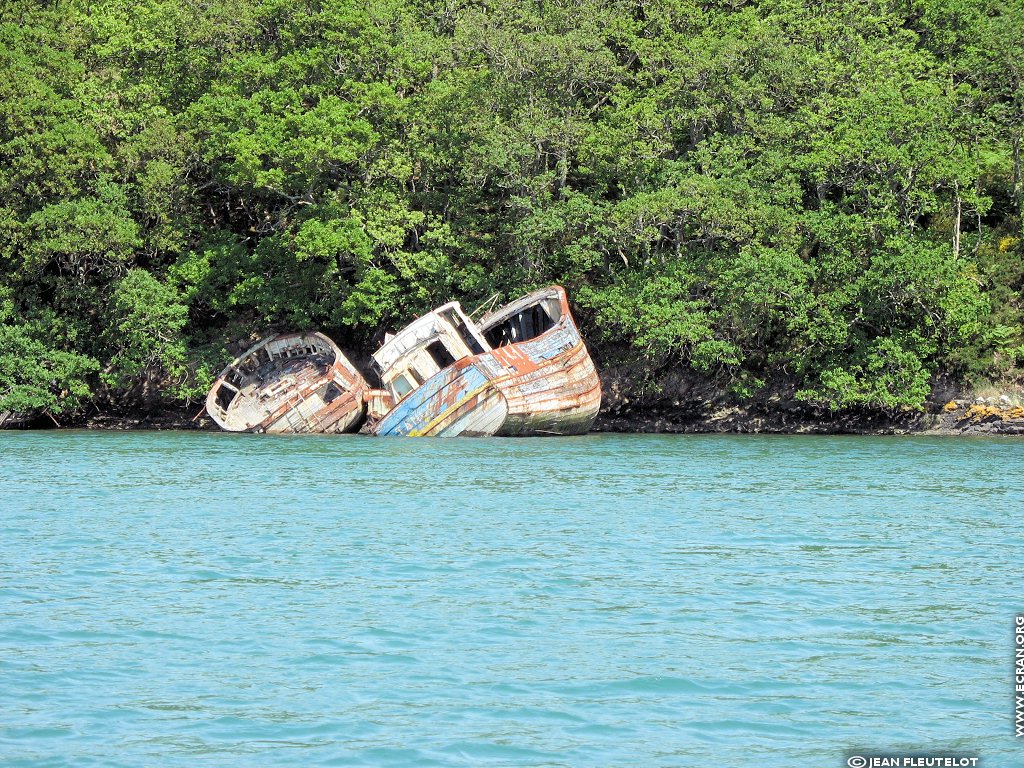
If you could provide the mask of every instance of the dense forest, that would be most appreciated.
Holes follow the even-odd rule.
[[[666,370],[692,371],[743,400],[786,385],[800,401],[836,409],[859,407],[892,412],[921,408],[936,377],[1011,385],[1024,379],[1024,178],[1024,1],[1013,0],[241,0],[0,0],[0,410],[72,416],[112,404],[193,404],[243,342],[275,329],[322,329],[359,361],[390,331],[438,303],[457,298],[470,310],[495,294],[507,300],[543,284],[563,283],[599,364],[632,371],[637,393],[654,386]]]

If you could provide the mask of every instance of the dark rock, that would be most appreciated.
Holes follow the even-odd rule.
[[[714,382],[691,372],[672,372],[639,393],[627,370],[613,369],[602,374],[605,400],[594,431],[687,433],[710,432],[821,434],[837,433],[856,434],[1024,434],[1024,418],[1011,418],[1016,413],[987,405],[972,406],[953,383],[941,382],[935,386],[925,412],[909,411],[892,413],[877,409],[859,408],[834,411],[795,399],[797,383],[783,384],[743,401],[730,395]]]

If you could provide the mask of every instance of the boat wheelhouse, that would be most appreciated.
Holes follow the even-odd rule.
[[[380,435],[411,435],[479,436],[495,434],[507,415],[504,399],[494,386],[486,369],[477,362],[490,351],[489,343],[457,302],[450,302],[418,318],[396,334],[387,338],[383,346],[372,356],[385,389],[395,406],[373,426],[372,433]]]
[[[226,367],[215,382],[207,397],[206,410],[218,425],[229,431],[281,433],[340,433],[357,429],[365,413],[364,394],[368,388],[366,381],[329,338],[319,333],[291,333],[271,336],[260,341]]]

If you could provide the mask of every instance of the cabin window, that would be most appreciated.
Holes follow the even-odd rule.
[[[536,304],[527,308],[485,331],[485,337],[492,347],[497,347],[529,340],[537,337],[554,327],[555,323],[540,304]]]
[[[237,391],[229,386],[222,384],[217,393],[216,398],[216,403],[222,410],[226,411],[230,405],[237,393]]]
[[[325,404],[329,404],[339,396],[342,392],[341,388],[334,382],[330,382],[326,387],[322,397]]]
[[[400,399],[412,391],[413,387],[404,375],[398,375],[392,382],[392,386],[396,400]]]
[[[457,361],[439,339],[432,342],[425,348],[427,352],[439,369],[443,370]]]

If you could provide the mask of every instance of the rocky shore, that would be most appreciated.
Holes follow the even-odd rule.
[[[831,412],[813,408],[797,402],[778,402],[773,409],[762,405],[710,404],[706,410],[678,409],[660,406],[622,413],[602,412],[593,431],[604,432],[670,433],[734,433],[902,435],[916,434],[939,435],[1024,435],[1024,409],[1019,407],[969,403],[958,401],[937,413],[921,412],[892,415],[864,410]]]
[[[1003,395],[997,398],[978,398],[973,402],[962,400],[950,400],[937,414],[927,414],[923,420],[924,432],[940,434],[1024,435],[1024,407],[1014,403],[1009,396]]]
[[[1006,394],[984,398],[964,396],[949,382],[937,382],[924,411],[889,412],[865,408],[834,411],[799,400],[794,396],[797,387],[778,387],[773,391],[744,401],[730,395],[713,382],[687,373],[669,374],[646,393],[638,394],[628,372],[612,370],[603,373],[604,401],[594,430],[609,432],[669,433],[870,434],[989,435],[1024,435],[1024,410],[1019,396]]]

